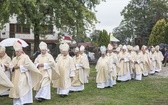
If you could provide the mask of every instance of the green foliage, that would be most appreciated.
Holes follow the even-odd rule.
[[[78,42],[90,42],[92,40],[90,38],[85,35],[78,34],[80,35],[76,35],[73,39]]]
[[[80,0],[71,0],[67,1],[63,0],[14,0],[16,1],[10,0],[5,0],[1,5],[0,10],[2,15],[0,19],[1,21],[8,22],[8,17],[14,14],[17,14],[18,22],[22,22],[20,23],[26,22],[32,24],[34,24],[35,21],[39,20],[40,23],[38,24],[46,24],[44,23],[50,24],[54,24],[59,28],[63,27],[64,26],[73,27],[77,25],[83,27],[87,24],[91,24],[96,21],[96,19],[95,15],[92,11],[92,10],[95,6],[99,4],[99,0],[90,0],[86,1]],[[5,20],[3,15],[7,16],[6,17]]]
[[[98,41],[101,30],[94,30],[94,32],[90,35],[92,43],[95,44],[93,45],[98,47]]]
[[[168,43],[168,21],[166,19],[162,19],[158,21],[153,28],[149,38],[149,40],[148,44],[151,45],[157,45],[161,43]]]
[[[106,30],[104,30],[100,32],[98,39],[98,45],[100,46],[104,46],[102,45],[107,46],[108,45],[110,41],[110,37]]]
[[[118,30],[114,30],[117,35],[116,34],[116,38],[118,36],[121,38],[130,36],[133,37],[137,36],[138,37],[146,37],[148,38],[150,34],[153,27],[159,19],[165,18],[168,17],[167,15],[168,11],[168,0],[131,0],[127,6],[125,7],[121,13],[122,16],[124,16],[124,18],[120,25],[116,28]]]
[[[129,22],[123,21],[120,23],[120,26],[114,29],[113,33],[116,38],[120,40],[121,43],[126,44],[127,43],[126,39],[129,38],[134,37],[132,36],[133,32],[133,29],[131,25],[132,24],[127,23]]]
[[[94,25],[95,22],[97,22],[95,15],[93,11],[96,5],[98,5],[102,0],[86,0],[88,1],[82,0],[2,0],[4,1],[0,3],[0,25],[3,26],[3,24],[9,21],[9,17],[14,15],[15,13],[17,16],[18,22],[22,24],[28,24],[33,27],[35,36],[35,49],[38,45],[39,41],[39,35],[42,35],[44,30],[43,26],[46,25],[54,25],[58,28],[68,27],[68,31],[74,31],[76,32],[71,32],[77,35],[86,35],[85,32],[90,26]]]

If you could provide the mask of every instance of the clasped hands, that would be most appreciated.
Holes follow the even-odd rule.
[[[122,60],[124,60],[124,58],[119,59]]]
[[[138,62],[136,61],[133,62],[136,64],[138,64]]]
[[[16,65],[12,68],[17,69],[21,68],[17,65]]]
[[[42,62],[40,65],[39,63],[37,67],[39,68],[40,67],[44,67],[44,64]]]

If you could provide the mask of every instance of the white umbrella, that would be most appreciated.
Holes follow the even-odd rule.
[[[119,40],[112,35],[114,34],[111,34],[110,37],[110,41],[117,42],[119,42]]]
[[[9,38],[2,40],[0,43],[0,44],[6,47],[13,46],[16,41],[19,41],[17,42],[21,43],[22,47],[27,47],[28,45],[24,40],[17,38]]]

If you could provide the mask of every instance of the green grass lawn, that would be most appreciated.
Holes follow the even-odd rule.
[[[55,89],[52,89],[52,99],[48,101],[40,102],[40,103],[34,100],[34,101],[33,105],[168,105],[168,78],[164,78],[153,76],[144,77],[142,81],[138,81],[132,80],[127,82],[123,82],[117,83],[117,85],[112,88],[98,89],[97,90],[95,81],[96,73],[94,67],[92,67],[91,72],[90,79],[89,77],[90,83],[85,85],[85,90],[82,92],[80,92],[70,93],[68,97],[62,98],[57,95]],[[12,100],[7,97],[0,97],[0,105],[12,105]]]

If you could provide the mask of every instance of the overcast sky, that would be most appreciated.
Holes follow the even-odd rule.
[[[100,23],[96,25],[96,29],[100,29],[100,30],[104,29],[108,31],[108,32],[112,32],[112,31],[115,27],[119,26],[120,23],[123,17],[121,17],[120,13],[129,2],[131,0],[106,0],[106,2],[101,2],[101,4],[96,7],[97,13],[96,11],[96,15],[97,19],[101,22]]]

